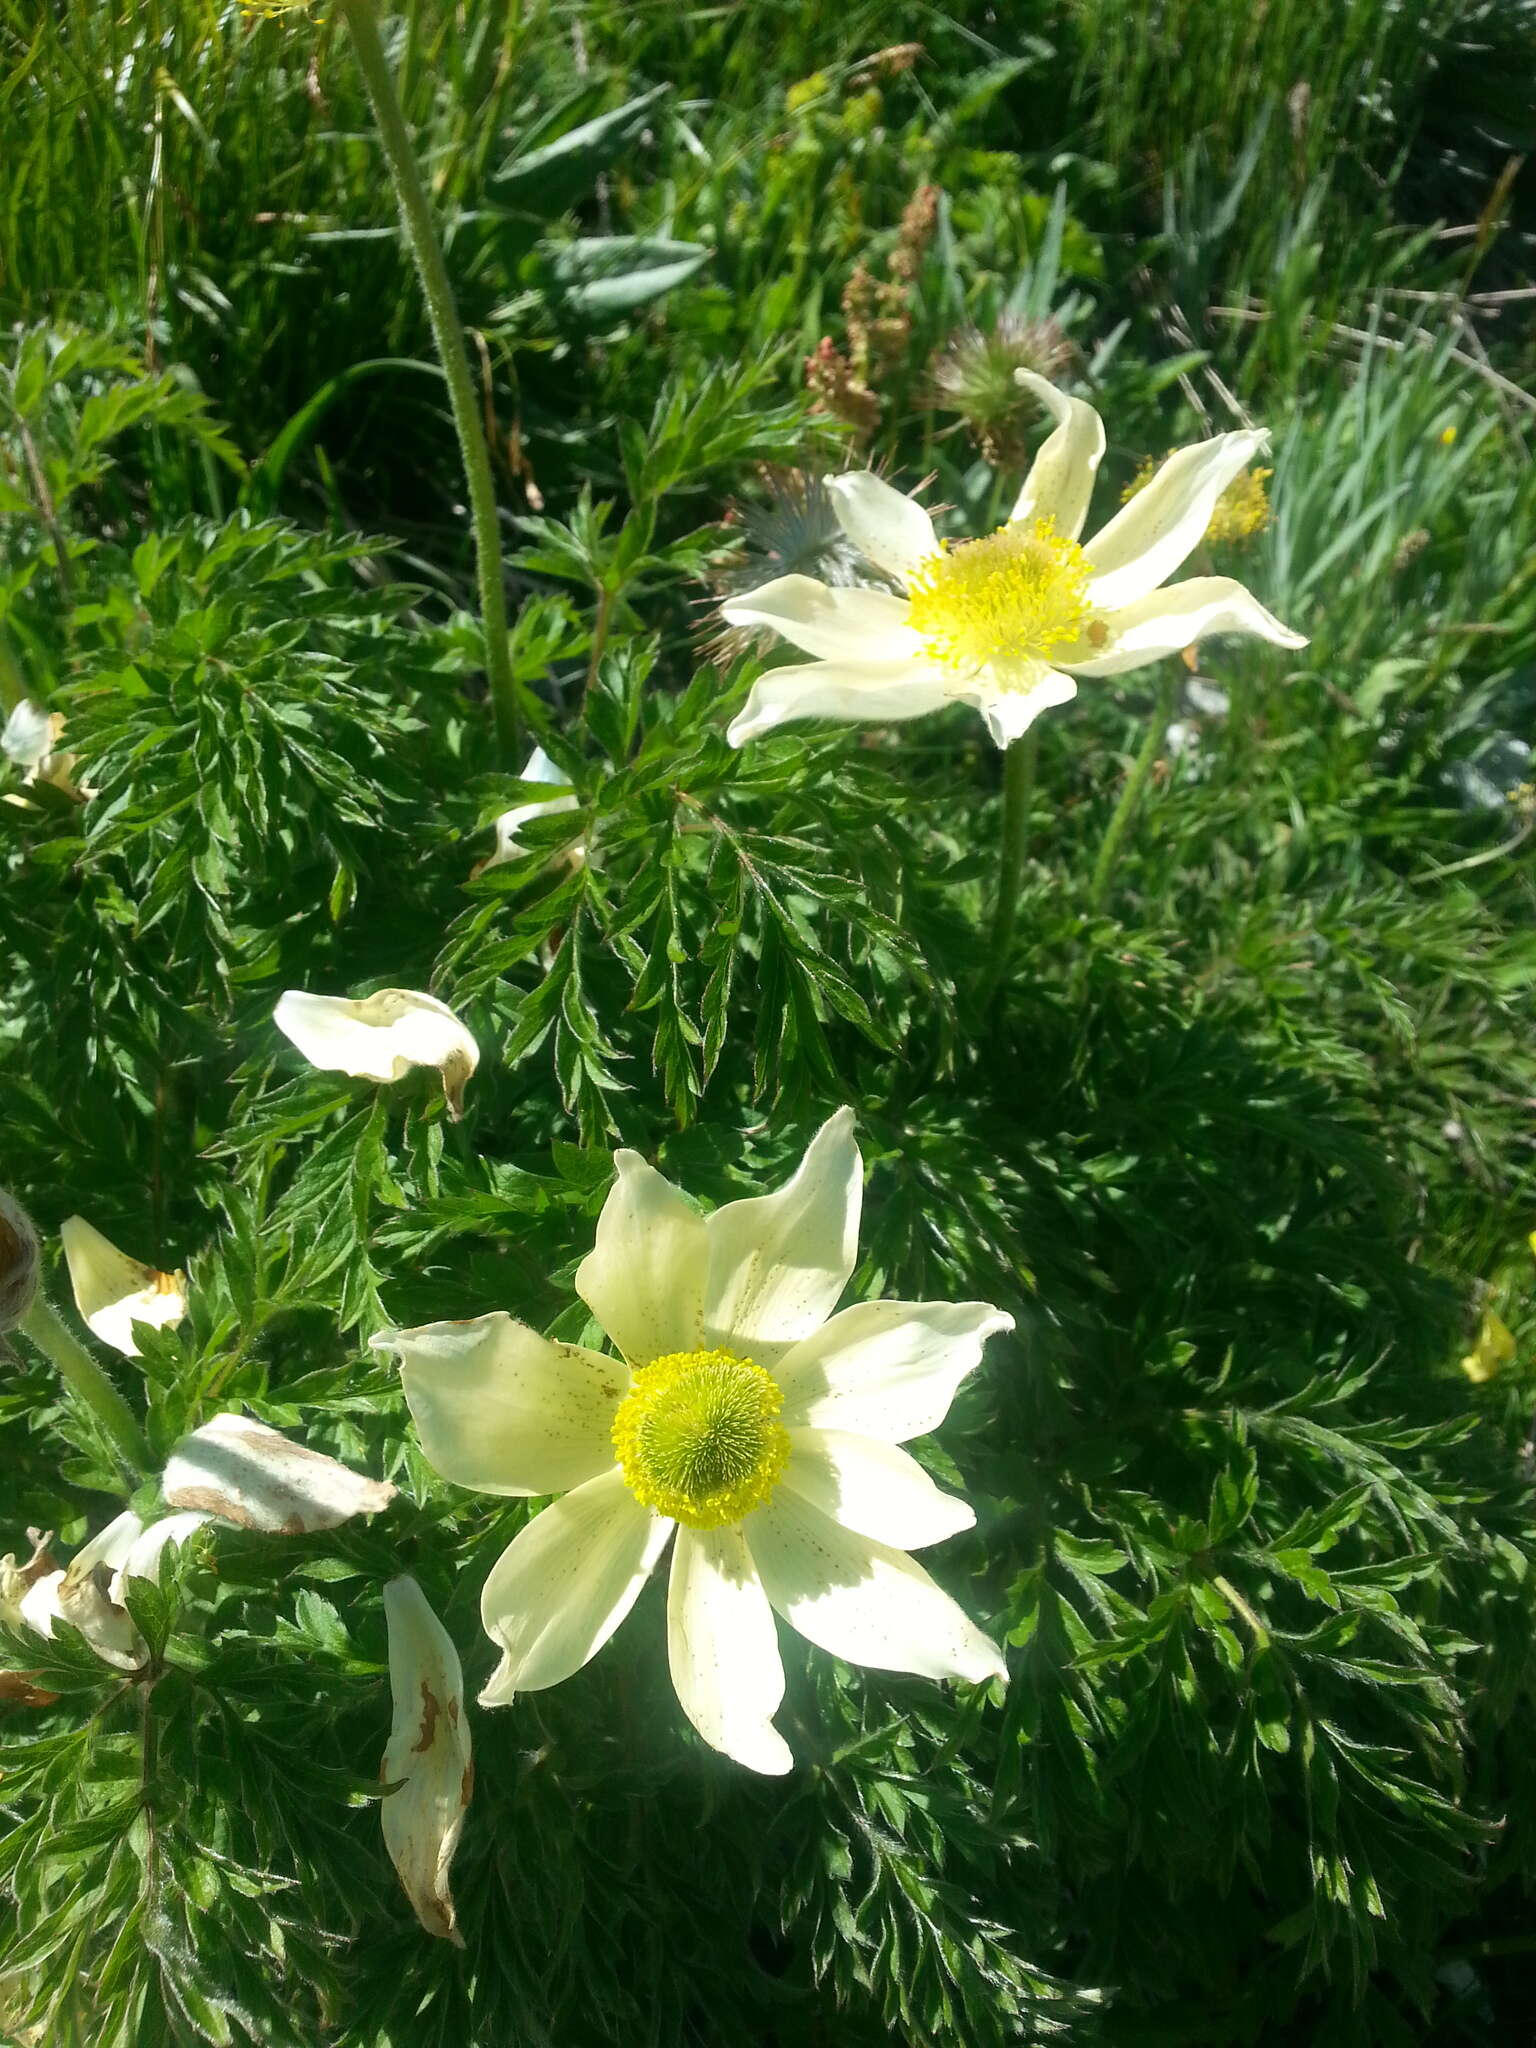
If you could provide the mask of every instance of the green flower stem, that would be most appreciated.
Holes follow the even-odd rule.
[[[1090,885],[1089,906],[1095,914],[1103,909],[1132,823],[1138,814],[1147,784],[1160,754],[1176,700],[1179,678],[1177,670],[1170,667],[1160,682],[1154,712],[1099,851]]]
[[[1016,925],[1038,757],[1038,731],[1033,726],[1007,747],[1004,758],[1004,806],[997,891],[992,928],[990,954],[983,980],[984,994],[990,998],[1004,972]]]
[[[514,764],[521,748],[521,721],[510,660],[500,540],[490,456],[469,367],[466,340],[405,121],[381,41],[372,0],[339,0],[339,10],[348,25],[374,113],[408,242],[418,272],[447,385],[467,483],[475,545],[487,676],[503,763]]]
[[[53,1363],[71,1391],[109,1435],[125,1463],[138,1475],[150,1470],[150,1454],[139,1424],[126,1402],[39,1290],[18,1328]]]

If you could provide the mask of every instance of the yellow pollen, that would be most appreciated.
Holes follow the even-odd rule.
[[[616,1412],[611,1436],[626,1485],[638,1501],[691,1528],[713,1529],[737,1522],[769,1499],[789,1457],[789,1434],[776,1420],[783,1396],[767,1371],[725,1350],[668,1354],[633,1372],[631,1390]]]
[[[945,548],[922,563],[909,582],[909,623],[924,641],[929,659],[963,673],[989,668],[1004,686],[1030,687],[1055,649],[1080,637],[1095,616],[1087,595],[1092,570],[1079,544],[1059,533],[1051,517],[1006,525],[984,538]]]

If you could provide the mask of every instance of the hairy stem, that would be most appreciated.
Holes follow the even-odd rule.
[[[148,1471],[151,1463],[148,1448],[139,1425],[127,1403],[108,1380],[102,1370],[60,1318],[40,1290],[17,1327],[57,1368],[70,1390],[108,1434],[123,1460],[138,1475]]]
[[[1171,667],[1160,681],[1152,718],[1100,847],[1091,882],[1089,904],[1095,913],[1104,907],[1129,832],[1141,806],[1147,784],[1161,751],[1175,703],[1179,679],[1177,671]]]
[[[373,110],[408,242],[420,280],[447,385],[467,483],[473,529],[487,675],[500,748],[505,763],[511,763],[521,747],[521,721],[509,654],[502,557],[489,448],[476,404],[465,337],[408,130],[380,38],[372,0],[339,0],[339,10],[348,25]]]
[[[1016,925],[1038,756],[1038,731],[1032,727],[1007,747],[1004,758],[1004,802],[997,890],[991,934],[990,956],[983,972],[983,995],[991,997],[1004,973]]]

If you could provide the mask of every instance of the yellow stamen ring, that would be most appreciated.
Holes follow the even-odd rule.
[[[691,1528],[712,1529],[735,1523],[769,1499],[789,1457],[789,1434],[776,1420],[782,1401],[781,1390],[765,1370],[724,1350],[666,1354],[633,1373],[631,1388],[615,1415],[611,1437],[627,1487],[639,1502]]]
[[[1096,616],[1087,596],[1093,571],[1079,543],[1059,533],[1052,517],[1007,525],[984,538],[947,547],[923,562],[908,582],[909,624],[923,638],[929,659],[966,674],[992,668],[1004,686],[1030,687],[1055,649],[1080,637]]]

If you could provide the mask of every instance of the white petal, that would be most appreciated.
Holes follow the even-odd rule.
[[[455,1484],[493,1494],[528,1495],[562,1493],[613,1467],[611,1431],[614,1414],[628,1387],[629,1372],[621,1360],[574,1345],[552,1342],[500,1310],[468,1321],[449,1321],[379,1334],[370,1340],[372,1347],[398,1354],[403,1388],[425,1455],[437,1471]]]
[[[664,1549],[674,1524],[641,1505],[629,1492],[617,1467],[567,1494],[537,1515],[516,1537],[491,1570],[481,1597],[483,1627],[503,1653],[501,1664],[481,1694],[481,1705],[507,1705],[517,1692],[548,1688],[580,1669],[602,1647],[625,1618]]]
[[[668,1603],[668,1649],[673,1682],[683,1710],[705,1741],[747,1768],[778,1775],[792,1768],[792,1754],[770,1722],[783,1697],[784,1683],[773,1615],[739,1526],[706,1531],[679,1527],[670,1576]]]
[[[1078,643],[1090,657],[1084,660],[1068,659],[1075,649],[1058,655],[1078,676],[1101,677],[1127,672],[1177,652],[1203,638],[1225,633],[1250,635],[1289,649],[1308,645],[1307,640],[1274,617],[1243,585],[1228,577],[1193,577],[1169,588],[1156,590],[1103,620],[1107,635],[1101,652],[1086,642]]]
[[[150,1654],[129,1613],[108,1593],[109,1557],[122,1549],[125,1537],[131,1541],[127,1525],[139,1518],[123,1514],[80,1551],[66,1569],[41,1576],[24,1592],[19,1603],[21,1618],[42,1637],[52,1638],[55,1622],[62,1621],[79,1631],[96,1654],[115,1668],[127,1672],[138,1671]]]
[[[17,1604],[22,1621],[42,1637],[51,1639],[53,1622],[59,1615],[59,1592],[65,1576],[63,1568],[36,1577],[21,1593]]]
[[[946,670],[920,662],[858,666],[845,661],[820,661],[778,667],[764,672],[755,682],[745,705],[728,728],[727,739],[736,748],[781,725],[816,717],[866,725],[900,722],[939,710],[954,697],[954,677]]]
[[[1204,536],[1223,490],[1268,445],[1267,433],[1246,430],[1222,435],[1172,452],[1151,479],[1083,549],[1096,574],[1088,592],[1089,601],[1100,611],[1116,611],[1164,584]]]
[[[804,574],[779,577],[751,592],[730,599],[721,606],[723,616],[734,626],[767,626],[811,656],[867,666],[912,659],[920,641],[907,623],[907,604],[889,592],[860,588],[831,588]]]
[[[539,782],[565,788],[566,794],[544,801],[531,801],[512,807],[497,818],[495,825],[497,840],[496,851],[480,866],[479,873],[516,858],[523,850],[518,836],[521,825],[538,816],[559,814],[579,809],[578,799],[570,788],[568,775],[539,747],[535,746],[518,779],[527,782]]]
[[[755,1564],[774,1609],[812,1643],[847,1661],[874,1668],[977,1682],[1007,1674],[1001,1650],[921,1568],[901,1551],[852,1532],[782,1487],[768,1504],[751,1515],[743,1525]]]
[[[479,1046],[454,1011],[428,994],[400,989],[384,989],[362,999],[322,996],[295,990],[285,991],[274,1011],[274,1022],[315,1067],[382,1082],[397,1081],[414,1065],[439,1068],[451,1116],[461,1116],[463,1089],[479,1063]]]
[[[140,1355],[131,1330],[134,1321],[157,1328],[176,1325],[185,1315],[187,1307],[183,1276],[161,1272],[124,1254],[83,1218],[73,1215],[61,1225],[61,1238],[75,1302],[86,1324],[102,1340],[129,1357]]]
[[[710,1342],[752,1357],[754,1344],[789,1345],[820,1327],[837,1303],[856,1262],[862,1195],[862,1162],[854,1134],[854,1112],[845,1107],[828,1120],[813,1138],[792,1178],[770,1195],[727,1203],[707,1218],[709,1257],[706,1321]]]
[[[401,1787],[380,1803],[384,1843],[418,1919],[427,1932],[463,1945],[449,1886],[449,1874],[473,1787],[471,1741],[464,1713],[462,1669],[454,1644],[413,1578],[400,1576],[384,1586],[393,1719],[380,1773],[383,1782]]]
[[[983,669],[975,684],[967,687],[963,697],[981,710],[994,743],[1005,749],[1028,730],[1042,713],[1072,701],[1078,692],[1073,678],[1041,666],[1034,681],[1026,688],[997,688],[990,672]]]
[[[779,1361],[774,1374],[783,1392],[782,1422],[786,1425],[844,1430],[896,1444],[935,1429],[944,1418],[960,1382],[979,1362],[988,1336],[1013,1328],[1013,1317],[989,1305],[877,1301],[858,1304],[841,1312]]]
[[[631,1365],[645,1364],[663,1355],[703,1348],[703,1310],[708,1251],[704,1219],[676,1188],[638,1154],[626,1149],[615,1153],[616,1178],[599,1217],[594,1248],[577,1269],[574,1285],[602,1327]]]
[[[181,1545],[213,1518],[199,1511],[186,1511],[164,1517],[143,1530],[132,1542],[112,1580],[111,1593],[114,1600],[122,1602],[124,1581],[129,1578],[158,1580],[161,1556],[167,1547]]]
[[[82,1547],[71,1560],[69,1570],[81,1578],[101,1563],[116,1573],[125,1566],[136,1544],[144,1533],[144,1525],[140,1517],[131,1510],[125,1510],[110,1522]]]
[[[974,1526],[975,1515],[966,1501],[944,1493],[916,1460],[892,1444],[849,1432],[800,1427],[789,1430],[791,1454],[780,1483],[851,1531],[904,1550],[925,1547]]]
[[[161,1481],[164,1498],[171,1506],[199,1510],[225,1521],[265,1533],[301,1534],[334,1527],[358,1513],[373,1514],[386,1507],[397,1491],[392,1485],[363,1477],[330,1457],[298,1443],[249,1416],[223,1412],[180,1440],[167,1462]]]
[[[1105,450],[1105,431],[1098,413],[1084,401],[1066,396],[1045,378],[1025,370],[1015,370],[1015,380],[1030,390],[1057,423],[1038,451],[1010,516],[1015,521],[1052,517],[1059,533],[1075,540],[1081,532],[1091,498],[1094,479]]]
[[[838,519],[849,539],[872,564],[903,584],[921,563],[940,550],[931,517],[921,506],[869,471],[831,476],[825,481]]]
[[[29,700],[23,700],[14,707],[0,732],[0,752],[25,771],[30,782],[42,768],[63,732],[62,715],[49,713]]]

